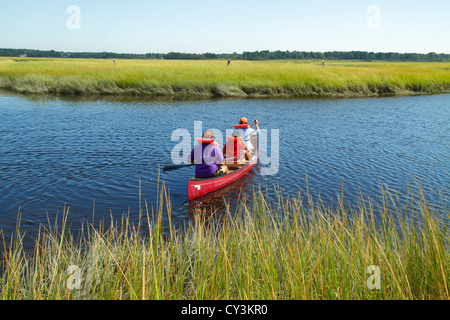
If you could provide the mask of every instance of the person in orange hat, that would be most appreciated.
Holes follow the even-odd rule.
[[[255,120],[254,123],[256,130],[251,128],[248,124],[248,121],[246,117],[241,117],[239,123],[239,125],[234,126],[237,132],[239,132],[240,136],[243,140],[248,152],[251,153],[253,149],[253,146],[250,138],[251,136],[259,134],[260,132],[258,124],[258,120]]]

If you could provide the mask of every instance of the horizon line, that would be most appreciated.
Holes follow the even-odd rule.
[[[388,53],[411,54],[417,54],[426,55],[432,53],[440,55],[441,54],[449,55],[450,53],[442,52],[430,51],[426,53],[418,52],[382,51],[355,50],[328,50],[324,51],[302,50],[283,50],[279,49],[275,50],[264,49],[260,50],[249,51],[235,52],[237,51],[229,52],[223,52],[219,53],[210,51],[202,52],[186,52],[180,51],[158,52],[145,52],[141,53],[131,52],[125,52],[105,51],[107,50],[99,51],[70,51],[50,49],[42,49],[20,48],[0,48],[0,50],[19,50],[42,51],[51,51],[65,53],[100,53],[123,54],[137,55],[154,54],[167,54],[171,53],[192,54],[208,54],[229,55],[236,54],[241,55],[246,52],[309,52],[318,53],[341,52],[355,52],[380,53]]]

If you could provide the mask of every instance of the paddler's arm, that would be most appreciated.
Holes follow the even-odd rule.
[[[255,130],[254,130],[249,134],[250,136],[257,135],[260,133],[259,127],[258,124],[259,123],[258,120],[255,120],[254,122],[255,126]]]
[[[218,146],[214,146],[218,149],[216,149],[215,157],[218,164],[222,169],[224,175],[225,174],[229,173],[229,169],[228,169],[227,165],[224,164],[225,160],[221,151],[219,147]]]
[[[219,165],[223,165],[225,161],[225,159],[222,153],[222,152],[219,147],[215,146],[215,148],[218,148],[215,151],[215,159],[217,164]]]

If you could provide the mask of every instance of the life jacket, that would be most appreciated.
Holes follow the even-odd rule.
[[[241,124],[233,126],[236,128],[234,129],[248,129],[251,127],[247,124]]]
[[[212,144],[218,146],[218,143],[213,139],[197,138],[196,140],[201,144]]]
[[[226,161],[232,161],[236,164],[239,157],[240,159],[240,148],[238,148],[239,141],[244,148],[245,151],[247,148],[244,143],[242,143],[238,137],[227,137],[228,142],[224,145],[223,150],[223,154],[226,155],[226,158],[233,158]],[[228,145],[232,142],[233,146],[230,150],[226,150],[230,147]]]
[[[252,128],[247,124],[240,124],[238,125],[234,125],[235,129],[243,129],[245,134],[246,130]],[[250,142],[250,136],[247,134],[246,133],[244,137],[242,137],[245,143]]]
[[[227,140],[230,141],[235,141],[233,142],[237,143],[239,138],[237,137],[228,137],[227,135]]]

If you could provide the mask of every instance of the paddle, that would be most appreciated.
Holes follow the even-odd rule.
[[[191,163],[190,164],[186,164],[172,165],[166,166],[163,168],[163,172],[171,171],[179,169],[184,167],[196,165]],[[238,159],[241,157],[237,157],[233,158],[226,158],[225,161],[230,160]]]
[[[163,168],[163,172],[172,171],[172,170],[176,170],[183,167],[192,166],[196,164],[181,164],[179,165],[172,165],[166,166]]]

